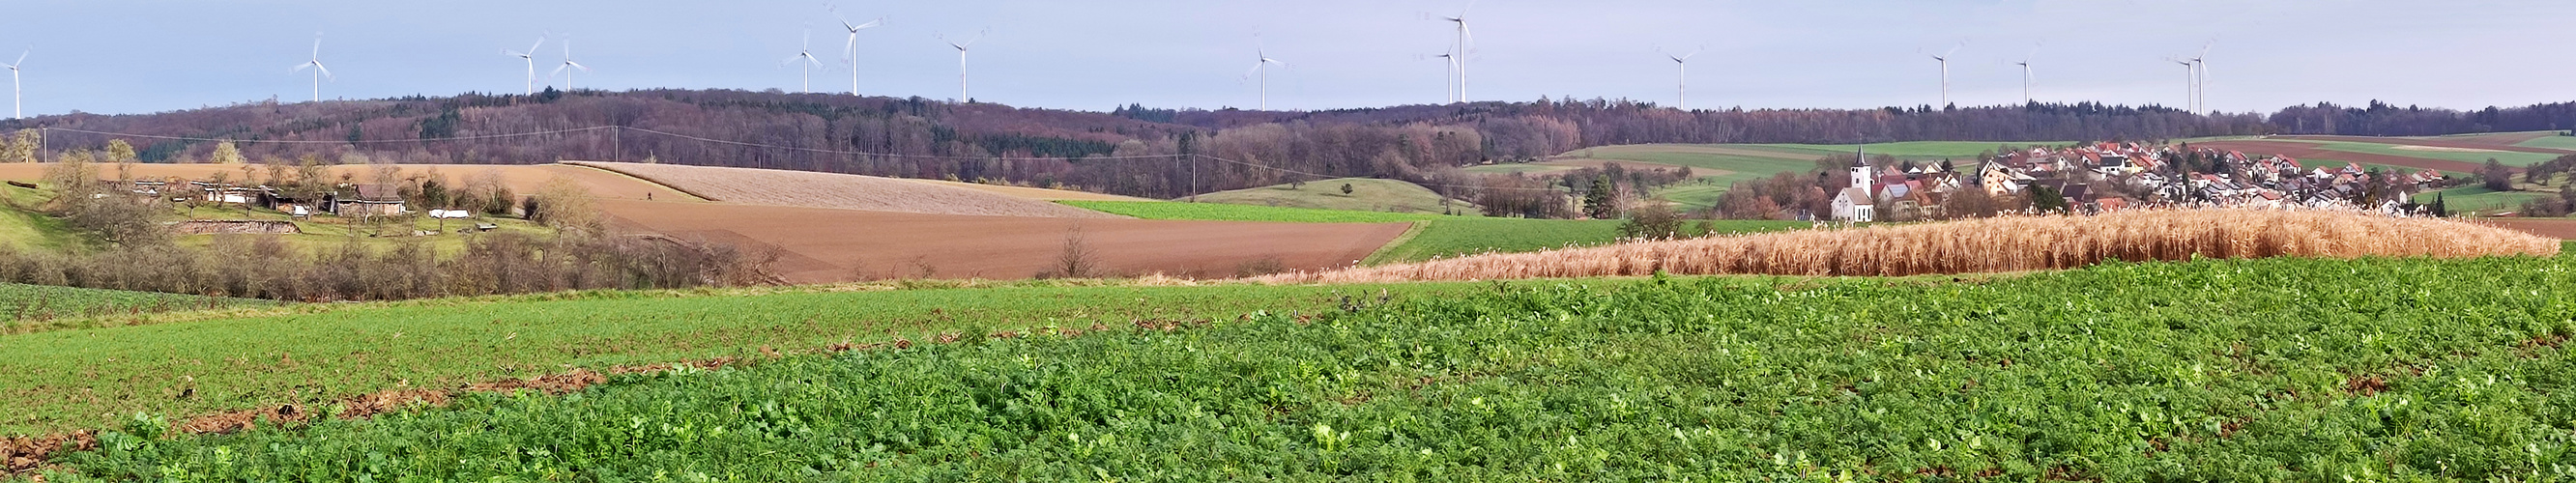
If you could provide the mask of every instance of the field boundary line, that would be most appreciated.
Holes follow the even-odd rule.
[[[686,189],[673,184],[656,180],[646,176],[622,171],[608,167],[596,165],[588,161],[560,161],[559,164],[598,170],[648,183],[678,192],[705,202],[722,202],[722,200]]]
[[[1419,220],[1410,222],[1411,226],[1403,233],[1390,240],[1367,256],[1362,259],[1361,265],[1373,265],[1385,262],[1384,258],[1388,257],[1395,248],[1410,242],[1426,229],[1434,220]]]

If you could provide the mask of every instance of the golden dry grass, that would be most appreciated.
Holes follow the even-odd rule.
[[[2095,216],[2022,216],[1931,224],[1799,231],[1697,239],[1629,243],[1600,247],[1511,254],[1491,254],[1417,263],[1266,276],[1254,280],[1272,283],[1342,283],[1446,280],[1478,280],[1650,275],[1659,270],[1677,274],[1763,274],[1816,276],[1882,276],[2023,271],[2074,268],[2109,260],[2139,261],[2292,256],[2334,258],[2430,256],[2444,258],[2502,255],[2554,255],[2561,249],[2560,240],[2481,224],[2447,220],[2391,218],[2351,212],[2308,210],[2209,209],[2205,210],[2133,210]]]

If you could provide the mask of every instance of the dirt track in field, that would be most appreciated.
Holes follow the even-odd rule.
[[[938,215],[819,208],[607,200],[600,204],[621,225],[692,239],[732,242],[753,247],[776,247],[783,257],[776,269],[792,283],[810,283],[902,277],[1017,279],[1031,277],[1057,264],[1069,234],[1078,226],[1101,268],[1111,275],[1161,273],[1177,276],[1230,277],[1247,265],[1274,258],[1282,269],[1314,269],[1345,266],[1365,257],[1408,229],[1409,224],[1329,224],[1090,219]]]
[[[630,163],[583,162],[579,165],[623,173],[725,203],[927,214],[1064,218],[1125,218],[1118,216],[1054,203],[979,190],[881,177],[801,171]]]
[[[2553,134],[2544,132],[2508,135],[2495,135],[2449,138],[2397,138],[2346,136],[2276,136],[2271,139],[2335,142],[2350,142],[2469,149],[2478,149],[2548,154],[2576,154],[2576,150],[2518,146],[2513,144]]]
[[[2250,155],[2282,155],[2301,160],[2303,165],[2312,168],[2320,167],[2306,162],[2310,160],[2331,160],[2458,172],[2476,172],[2481,166],[2475,163],[2379,154],[2328,150],[2308,143],[2300,142],[2236,140],[2196,143],[2192,146],[2240,151]]]
[[[2576,240],[2576,219],[2532,219],[2492,218],[2477,220],[2480,222],[2518,231],[2563,239]]]

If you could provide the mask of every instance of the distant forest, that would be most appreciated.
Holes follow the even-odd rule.
[[[1540,158],[1590,146],[1649,143],[1852,143],[1930,140],[1987,141],[2161,140],[2187,137],[2266,134],[2421,135],[2565,129],[2576,125],[2576,102],[2465,111],[2372,104],[2363,108],[2322,104],[2287,108],[2273,114],[2198,115],[2158,106],[2134,107],[2088,103],[1949,108],[1707,110],[1684,111],[1633,101],[1555,99],[1300,112],[1179,110],[1129,105],[1105,113],[956,103],[923,99],[719,90],[549,91],[534,95],[467,95],[285,104],[267,102],[141,115],[69,114],[0,122],[0,132],[52,126],[46,152],[105,149],[112,136],[63,131],[71,129],[153,136],[232,139],[249,161],[306,159],[451,164],[529,164],[579,159],[787,169],[1025,184],[1164,198],[1328,176],[1382,177],[1421,182],[1466,199],[1484,182],[1459,174],[1457,167]],[[123,136],[145,162],[204,162],[215,149],[215,142]]]

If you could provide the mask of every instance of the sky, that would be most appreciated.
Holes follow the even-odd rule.
[[[1465,13],[1473,38],[1466,59],[1468,99],[1526,101],[1544,97],[1623,98],[1674,105],[1681,72],[1667,54],[1697,52],[1688,62],[1688,104],[1695,108],[1864,108],[1940,104],[1942,67],[1929,56],[1951,51],[1949,99],[1959,105],[2014,104],[2023,99],[2021,60],[2032,63],[2031,96],[2041,101],[2184,105],[2189,73],[2169,58],[2198,56],[2207,45],[2207,107],[2226,112],[2262,111],[2322,101],[2474,108],[2576,100],[2576,30],[2564,27],[2576,4],[2565,0],[1717,0],[1628,1],[1414,0],[836,1],[837,12],[856,23],[883,18],[884,26],[859,32],[855,52],[845,50],[848,34],[824,1],[241,0],[237,1],[11,0],[0,8],[0,51],[27,49],[21,81],[25,114],[160,112],[268,100],[309,101],[314,79],[289,69],[309,59],[318,32],[321,62],[335,75],[318,86],[323,99],[521,92],[529,80],[525,62],[502,54],[552,34],[537,51],[537,82],[556,86],[567,40],[574,60],[593,69],[570,79],[581,89],[705,88],[804,91],[806,74],[787,60],[808,48],[824,65],[810,74],[813,91],[849,92],[855,79],[862,94],[952,99],[960,96],[959,53],[944,41],[977,38],[967,58],[976,100],[1031,107],[1102,111],[1133,103],[1162,108],[1251,108],[1261,103],[1260,82],[1247,76],[1261,54],[1287,63],[1270,71],[1268,105],[1284,111],[1438,103],[1446,99],[1446,65],[1435,56],[1453,49],[1455,25],[1435,17]]]

